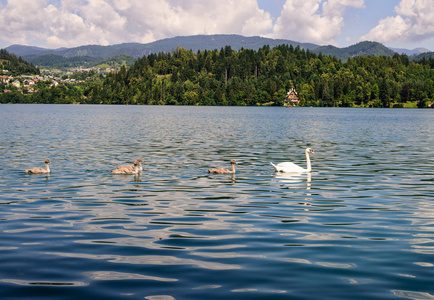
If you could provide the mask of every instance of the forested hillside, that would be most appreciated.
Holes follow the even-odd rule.
[[[411,56],[412,60],[417,61],[422,61],[427,60],[434,58],[434,52],[425,52],[427,53],[422,53],[415,56]]]
[[[248,37],[231,34],[218,34],[214,35],[204,35],[182,36],[175,37],[158,40],[147,44],[135,43],[128,43],[104,46],[96,45],[87,45],[71,48],[48,49],[37,47],[17,45],[10,45],[6,50],[19,56],[21,56],[25,59],[33,59],[39,56],[50,54],[58,55],[67,58],[82,56],[97,57],[101,59],[107,59],[119,55],[128,55],[137,58],[153,53],[166,52],[170,52],[179,47],[196,52],[198,51],[218,49],[227,45],[231,46],[234,50],[240,50],[241,48],[257,50],[265,45],[272,47],[284,44],[292,45],[311,50],[319,47],[319,45],[308,43],[302,43],[294,41],[281,39],[273,39],[256,36]]]
[[[15,76],[13,75],[32,74],[39,74],[40,72],[38,68],[24,60],[20,57],[18,57],[14,54],[12,54],[7,51],[3,49],[0,49],[0,73],[1,75],[3,70],[7,70],[7,73],[3,75],[10,75]]]
[[[76,68],[80,66],[84,66],[89,67],[89,66],[97,63],[103,59],[99,58],[86,56],[79,56],[71,58],[66,58],[62,56],[53,54],[48,54],[46,55],[38,56],[34,57],[26,56],[25,59],[42,68],[46,67],[62,69],[67,68]]]
[[[351,57],[364,56],[369,56],[373,55],[378,56],[394,56],[395,52],[381,44],[377,42],[372,42],[364,41],[366,42],[361,42],[351,46],[343,48],[339,48],[332,46],[325,46],[319,47],[314,49],[313,52],[318,54],[321,53],[324,55],[333,56],[344,61]]]
[[[309,106],[351,106],[400,107],[412,100],[419,107],[424,107],[434,99],[434,58],[426,59],[420,63],[411,62],[407,56],[396,54],[392,57],[380,56],[364,56],[351,58],[344,62],[330,56],[315,54],[308,50],[282,44],[272,49],[267,45],[256,51],[249,49],[234,50],[229,46],[219,50],[193,52],[180,48],[170,53],[151,54],[140,59],[128,69],[124,67],[117,73],[109,75],[103,83],[94,86],[86,91],[87,103],[122,104],[242,105],[283,105],[286,93],[291,88],[295,88],[300,97],[300,105]]]
[[[55,68],[59,69],[78,68],[81,66],[86,68],[95,67],[99,65],[104,65],[116,67],[120,66],[124,64],[128,66],[134,63],[135,59],[133,57],[125,55],[118,55],[104,60],[98,57],[83,56],[65,57],[59,55],[51,54],[45,55],[32,57],[28,56],[25,58],[34,64],[43,68]]]
[[[62,56],[67,64],[78,62],[72,58],[81,57],[86,61],[83,65],[92,58],[97,58],[101,60],[107,59],[119,55],[126,55],[138,58],[152,54],[163,52],[171,52],[178,47],[181,47],[194,52],[207,50],[210,51],[224,47],[229,46],[233,49],[238,51],[243,48],[257,51],[264,46],[267,45],[272,48],[283,44],[290,45],[294,47],[299,46],[303,49],[319,54],[334,56],[340,59],[345,60],[350,57],[371,55],[382,56],[393,56],[395,52],[380,43],[365,41],[348,47],[342,48],[331,46],[322,46],[310,43],[301,43],[296,41],[281,39],[274,39],[255,36],[248,37],[239,35],[219,34],[214,35],[205,35],[181,36],[164,39],[145,44],[135,43],[129,43],[105,46],[95,45],[85,45],[78,47],[70,48],[48,49],[30,46],[14,45],[7,47],[7,50],[38,66],[57,66],[59,62],[48,55]],[[415,53],[416,49],[412,51],[404,49],[397,49],[402,53]],[[41,60],[37,59],[42,56],[46,56]],[[426,49],[418,49],[420,50],[429,51]]]

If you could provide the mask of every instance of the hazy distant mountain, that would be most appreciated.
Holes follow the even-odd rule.
[[[125,64],[125,65],[130,66],[135,62],[136,58],[131,56],[123,55],[117,55],[109,58],[105,60],[99,57],[82,56],[68,57],[52,54],[46,54],[39,56],[24,56],[24,59],[30,62],[34,65],[44,68],[46,67],[53,68],[63,69],[74,68],[82,67],[87,68],[98,66],[105,65],[112,67],[118,67]]]
[[[399,48],[389,48],[392,50],[398,53],[399,54],[405,54],[408,56],[416,55],[424,53],[431,52],[429,49],[423,48],[418,48],[411,50]]]
[[[413,55],[411,58],[412,61],[419,61],[423,59],[423,58],[428,59],[434,57],[434,52],[424,52],[426,53],[422,53],[417,55]]]
[[[4,49],[6,49],[9,52],[21,57],[31,55],[42,55],[50,51],[56,51],[54,50],[31,46],[16,45],[12,45]]]
[[[170,51],[178,46],[183,47],[188,50],[192,50],[196,52],[198,50],[212,50],[217,49],[219,50],[223,47],[230,45],[235,50],[240,50],[241,48],[257,50],[265,45],[268,45],[272,48],[276,46],[284,44],[293,45],[294,47],[299,46],[302,48],[311,50],[319,47],[319,45],[308,43],[302,43],[290,40],[282,39],[273,39],[256,36],[252,37],[247,37],[239,35],[197,35],[195,36],[184,36],[165,39],[148,44],[150,48],[162,48],[167,49],[164,51]]]
[[[367,42],[361,42],[357,44],[344,48],[339,48],[332,46],[322,46],[317,48],[312,51],[316,53],[321,53],[324,55],[334,56],[339,59],[345,60],[351,57],[375,55],[376,56],[394,56],[395,52],[380,43],[376,42],[371,42],[365,41]]]
[[[19,56],[37,56],[49,54],[60,55],[64,57],[86,56],[93,57],[98,57],[105,59],[118,55],[127,55],[135,57],[141,57],[152,53],[165,52],[169,52],[179,47],[183,47],[188,50],[192,50],[195,52],[199,50],[209,50],[220,49],[225,46],[229,45],[235,50],[241,49],[242,47],[256,50],[265,45],[272,47],[283,44],[292,44],[294,47],[299,46],[305,49],[316,49],[318,45],[307,43],[301,43],[293,41],[280,39],[272,39],[260,37],[246,37],[238,35],[198,35],[194,36],[187,36],[170,38],[161,40],[146,44],[132,43],[119,44],[109,46],[89,45],[72,48],[46,49],[45,48],[15,45],[7,47],[6,50]]]
[[[274,39],[259,37],[247,37],[239,35],[197,35],[193,36],[183,36],[165,39],[146,44],[134,43],[129,43],[107,46],[89,45],[71,48],[48,49],[37,47],[14,45],[5,48],[8,52],[16,54],[31,62],[44,55],[54,55],[61,56],[65,58],[82,57],[87,57],[98,58],[102,60],[121,55],[128,55],[136,58],[153,53],[164,52],[169,52],[179,47],[196,52],[199,50],[209,50],[220,49],[228,45],[234,50],[238,50],[242,48],[257,50],[267,44],[272,48],[278,45],[285,44],[296,46],[318,53],[325,55],[331,55],[343,60],[353,57],[363,55],[378,55],[393,56],[394,51],[379,43],[373,42],[363,42],[344,48],[339,48],[332,46],[321,46],[310,43],[302,43],[294,41],[282,39]],[[401,52],[406,49],[400,49]]]

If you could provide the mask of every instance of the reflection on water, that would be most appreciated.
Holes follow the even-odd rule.
[[[284,173],[278,172],[275,174],[275,178],[279,180],[279,181],[283,183],[294,184],[300,183],[301,184],[305,184],[306,188],[306,189],[310,189],[311,182],[312,178],[312,174],[310,173]]]
[[[170,107],[27,105],[2,105],[0,112],[0,233],[0,295],[4,298],[29,298],[54,299],[64,298],[147,299],[221,299],[227,297],[239,299],[433,299],[434,209],[433,205],[434,157],[433,143],[434,115],[428,110],[189,107]],[[311,157],[313,172],[303,174],[275,173],[269,162],[303,161],[305,147],[314,147],[316,154]],[[144,158],[142,175],[114,175],[109,172],[117,165],[131,164],[138,157]],[[22,170],[50,157],[52,174],[26,175]],[[232,157],[237,160],[237,173],[222,175],[208,174],[207,169],[216,166],[225,166]]]

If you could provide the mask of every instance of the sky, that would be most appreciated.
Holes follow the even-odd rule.
[[[15,44],[48,48],[73,47],[92,44],[101,45],[110,45],[130,42],[147,43],[170,37],[206,34],[237,34],[247,36],[258,36],[342,47],[346,47],[362,41],[377,41],[389,47],[411,49],[426,48],[434,52],[434,0],[157,0],[0,0],[0,49]]]

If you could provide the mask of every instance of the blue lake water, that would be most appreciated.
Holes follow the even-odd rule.
[[[434,110],[238,107],[98,106],[65,105],[0,105],[0,299],[146,299],[150,300],[193,299],[379,299],[434,299]],[[312,147],[312,174],[276,175],[268,162],[292,161],[305,167],[305,147]],[[142,175],[114,175],[109,172],[118,165],[132,164],[139,156],[144,159]],[[238,160],[236,175],[208,175],[207,168],[228,167],[231,158]],[[49,176],[24,174],[24,168],[43,167],[45,158],[50,158],[52,171]]]

